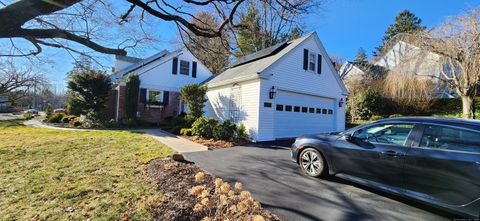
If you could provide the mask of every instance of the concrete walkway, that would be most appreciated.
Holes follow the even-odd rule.
[[[208,147],[194,142],[167,132],[160,129],[131,129],[130,131],[138,132],[147,134],[156,140],[164,144],[179,153],[207,151]],[[41,128],[53,129],[60,130],[66,130],[87,131],[93,131],[96,129],[90,129],[68,128],[58,127],[45,124],[40,121],[32,119],[34,120],[29,120],[24,122],[24,125],[29,126]]]

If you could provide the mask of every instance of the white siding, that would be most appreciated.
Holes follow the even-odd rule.
[[[211,74],[210,71],[187,50],[183,50],[183,51],[178,57],[178,70],[176,75],[172,75],[172,56],[168,55],[168,59],[161,59],[151,63],[145,66],[140,68],[134,72],[138,74],[140,78],[141,83],[140,87],[143,88],[157,89],[171,91],[179,91],[181,87],[191,83],[195,83],[199,84],[203,82],[212,75]],[[190,71],[189,75],[183,75],[179,73],[180,67],[180,60],[185,60],[190,62]],[[197,61],[197,77],[195,78],[192,77],[192,61]]]
[[[253,80],[238,83],[241,93],[241,98],[239,103],[236,104],[239,111],[239,119],[238,124],[240,123],[244,124],[252,139],[257,141],[259,113],[259,94],[260,80]],[[227,119],[231,119],[230,108],[231,108],[230,99],[232,88],[234,84],[211,88],[207,92],[208,101],[206,103],[204,111],[204,116],[211,117],[218,119],[219,121],[223,121]]]
[[[260,105],[267,101],[272,102],[275,108],[276,98],[273,101],[268,98],[268,92],[273,85],[277,90],[290,91],[298,93],[310,94],[316,96],[333,99],[336,105],[333,105],[334,117],[336,124],[333,130],[344,130],[345,126],[345,104],[340,108],[338,104],[340,99],[345,100],[345,96],[339,83],[336,78],[337,73],[328,62],[331,62],[325,50],[316,36],[312,34],[312,37],[308,38],[291,51],[265,70],[261,74],[265,79],[261,80]],[[262,109],[260,113],[260,120],[259,124],[260,134],[259,140],[271,140],[275,138],[274,134],[274,107],[270,110],[266,110]],[[316,54],[322,54],[322,73],[320,73],[303,70],[303,49],[305,48]]]

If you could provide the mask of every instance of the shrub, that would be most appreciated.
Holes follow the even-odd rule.
[[[77,117],[73,115],[65,115],[65,117],[64,115],[60,121],[62,123],[70,123],[72,121]]]
[[[139,76],[133,73],[130,73],[126,81],[125,96],[125,118],[129,119],[133,119],[136,120],[136,116],[138,105],[139,91],[140,81]]]
[[[375,121],[378,120],[383,119],[383,117],[378,115],[374,115],[372,116],[371,116],[369,120],[371,121]]]
[[[32,119],[33,118],[33,114],[30,112],[27,112],[23,113],[23,118],[27,120]]]
[[[79,117],[75,117],[74,119],[69,122],[69,125],[74,127],[78,127],[82,126],[82,123]]]
[[[191,121],[195,121],[196,119],[200,118],[203,112],[204,111],[202,111],[206,101],[205,97],[207,89],[208,89],[206,85],[200,86],[197,84],[189,84],[181,88],[180,93],[183,100],[186,103],[187,107],[187,119]]]
[[[137,126],[137,120],[134,118],[128,118],[124,120],[124,122],[125,126],[129,127],[133,127]]]
[[[233,139],[235,133],[236,127],[235,123],[234,125],[230,120],[226,120],[222,123],[217,125],[214,129],[213,134],[213,138],[216,140],[223,140],[228,141]]]
[[[53,112],[53,108],[49,103],[45,109],[46,116],[47,118],[50,117]]]
[[[214,131],[218,124],[218,121],[212,118],[203,117],[199,117],[192,125],[192,133],[193,135],[197,135],[201,137],[206,139],[210,139],[213,138]]]
[[[201,220],[239,220],[241,216],[247,220],[266,220],[265,215],[269,215],[264,213],[260,203],[252,198],[252,196],[250,192],[242,190],[242,183],[236,182],[234,186],[232,186],[218,177],[214,181],[214,186],[206,185],[198,185],[194,186],[189,190],[189,194],[197,198],[193,210],[204,218]],[[205,175],[202,171],[195,175],[195,182],[203,182]]]
[[[247,132],[246,133],[246,129],[244,125],[245,124],[241,124],[236,128],[235,135],[235,141],[239,143],[243,143],[248,141],[250,138]]]
[[[358,118],[365,120],[368,119],[374,115],[380,115],[385,113],[386,107],[389,102],[382,96],[378,90],[371,88],[369,88],[363,91],[362,91],[354,96],[353,107],[351,108],[355,108],[355,112]]]
[[[56,114],[52,114],[47,120],[47,122],[52,123],[60,123],[62,120],[66,115],[63,113],[54,113]]]
[[[390,118],[396,118],[401,117],[404,115],[398,114],[393,114],[388,117]]]
[[[192,129],[190,128],[181,128],[180,130],[180,134],[186,136],[192,136]]]
[[[72,73],[69,78],[67,85],[69,91],[69,95],[67,101],[67,108],[69,113],[74,115],[87,114],[90,112],[94,112],[99,113],[104,108],[109,95],[109,93],[112,87],[112,82],[109,75],[102,71],[88,70],[80,70],[82,71]]]

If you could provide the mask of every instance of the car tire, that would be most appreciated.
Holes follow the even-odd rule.
[[[303,172],[309,176],[314,177],[321,177],[325,172],[326,165],[323,157],[318,150],[317,150],[313,148],[308,148],[303,151],[302,151],[300,156],[299,159],[299,164]]]

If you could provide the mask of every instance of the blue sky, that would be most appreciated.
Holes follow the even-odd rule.
[[[305,19],[305,27],[307,32],[316,31],[321,39],[329,54],[342,56],[345,60],[352,60],[360,47],[364,48],[370,56],[375,47],[381,43],[381,39],[388,26],[393,23],[396,15],[404,9],[408,9],[422,19],[423,26],[431,27],[439,25],[446,17],[458,15],[463,11],[480,6],[480,0],[325,0],[325,4],[322,8],[317,10]],[[48,77],[56,88],[60,90],[65,87],[65,73],[71,69],[73,61],[66,53],[55,53],[50,50],[46,50],[52,56],[58,57],[54,63],[46,65],[43,69],[45,69]],[[169,43],[177,38],[176,29],[168,22],[158,21],[157,32],[161,40],[152,48],[145,50],[138,54],[133,55],[144,57],[155,53],[162,48],[171,49],[177,46]],[[105,66],[113,66],[113,56],[106,56]]]

